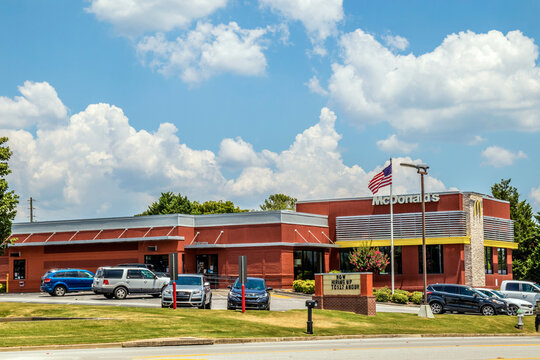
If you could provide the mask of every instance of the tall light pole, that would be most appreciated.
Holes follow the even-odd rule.
[[[425,164],[416,164],[402,163],[399,165],[407,167],[415,168],[417,172],[421,177],[421,198],[422,220],[422,249],[423,271],[423,288],[424,300],[420,310],[419,316],[426,317],[433,317],[433,315],[427,301],[427,276],[426,253],[426,247],[425,224],[425,203],[424,180],[424,175],[427,175],[427,170],[429,166]]]

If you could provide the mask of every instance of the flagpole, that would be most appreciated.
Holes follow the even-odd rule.
[[[392,158],[390,158],[390,164],[392,172],[392,181],[390,184],[390,215],[391,245],[391,287],[392,295],[394,292],[394,244],[393,223],[393,202],[392,187],[393,179]]]

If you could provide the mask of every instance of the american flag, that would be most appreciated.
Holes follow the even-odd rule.
[[[380,172],[375,175],[369,183],[368,186],[369,190],[374,194],[376,194],[381,187],[387,186],[392,184],[392,165],[390,164]]]

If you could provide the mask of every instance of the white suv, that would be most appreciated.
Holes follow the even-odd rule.
[[[101,294],[110,299],[114,297],[118,299],[125,299],[128,294],[149,294],[155,297],[159,297],[162,291],[170,282],[169,277],[160,277],[147,269],[136,267],[100,267],[97,271],[92,286],[92,291],[97,294]]]

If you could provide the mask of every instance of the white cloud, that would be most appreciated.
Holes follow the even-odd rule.
[[[48,123],[52,124],[66,120],[67,116],[67,109],[62,103],[58,97],[55,89],[46,82],[39,83],[26,81],[23,86],[17,87],[22,96],[16,96],[13,100],[6,97],[0,97],[0,128],[9,129],[19,129],[31,127],[37,124],[44,126]]]
[[[407,39],[398,35],[395,36],[391,35],[385,35],[387,36],[383,36],[383,38],[387,46],[401,51],[405,50],[409,45],[409,43]]]
[[[407,143],[402,141],[398,139],[396,134],[392,134],[389,138],[377,141],[377,145],[379,149],[383,151],[388,153],[407,154],[416,149],[419,144]]]
[[[119,31],[125,34],[137,35],[149,31],[169,31],[176,28],[186,28],[192,21],[203,18],[211,14],[217,10],[226,6],[228,0],[90,0],[92,4],[85,10],[94,14],[101,21],[109,22],[116,26]]]
[[[154,69],[166,75],[174,75],[178,74],[183,81],[189,83],[197,83],[217,74],[228,72],[240,75],[251,76],[259,76],[264,74],[267,62],[264,53],[263,36],[267,33],[267,29],[258,29],[248,30],[240,28],[234,21],[226,25],[214,26],[208,23],[198,23],[196,29],[189,32],[183,37],[179,37],[174,41],[168,41],[163,34],[145,37],[137,45],[137,50],[140,56]]]
[[[318,78],[315,76],[313,76],[306,85],[307,85],[310,91],[316,94],[326,96],[328,95],[328,91],[323,88],[322,87],[319,82]]]
[[[516,160],[523,158],[527,158],[527,155],[523,151],[519,151],[515,153],[501,147],[495,146],[491,146],[484,150],[481,154],[485,161],[484,163],[496,167],[502,167],[506,166],[513,165]]]
[[[535,206],[540,207],[540,186],[536,187],[538,188],[533,188],[531,191],[530,196],[533,200]]]
[[[175,126],[164,122],[155,130],[135,130],[121,109],[110,104],[93,104],[63,122],[43,127],[39,124],[36,132],[0,128],[1,133],[9,137],[9,145],[14,154],[9,162],[13,172],[8,177],[9,184],[23,199],[34,198],[38,200],[36,214],[38,220],[129,215],[141,212],[164,191],[180,192],[193,200],[227,199],[248,208],[255,208],[271,193],[283,192],[300,199],[344,197],[369,195],[367,183],[380,167],[367,173],[359,165],[344,165],[339,148],[340,135],[335,130],[336,115],[326,107],[322,109],[317,123],[296,136],[294,142],[284,151],[255,150],[251,144],[240,138],[222,140],[218,156],[211,151],[192,149],[180,140]],[[416,173],[395,169],[396,191],[419,192],[418,177]],[[445,190],[445,186],[438,180],[428,176],[425,188],[430,191]],[[21,201],[17,221],[25,221],[27,217],[25,202]],[[222,170],[231,167],[237,175],[225,176]],[[422,162],[418,159],[402,158],[408,162]],[[18,115],[23,121],[26,113],[22,109]],[[4,120],[0,115],[0,124],[4,124]]]
[[[327,37],[337,34],[337,23],[343,19],[343,7],[342,0],[258,0],[263,7],[268,7],[289,19],[302,22],[311,40],[315,46],[315,53],[324,55],[325,51],[321,44]]]
[[[540,69],[536,64],[538,49],[533,40],[516,31],[512,31],[505,35],[495,30],[481,35],[469,31],[450,35],[433,51],[420,56],[395,54],[361,29],[342,36],[340,42],[342,61],[332,65],[333,73],[329,82],[330,96],[353,116],[359,125],[386,121],[401,132],[412,132],[446,136],[451,132],[490,130],[540,131],[540,123]]]
[[[477,145],[487,140],[487,139],[481,136],[477,135],[476,135],[467,143],[472,146],[473,145]]]

